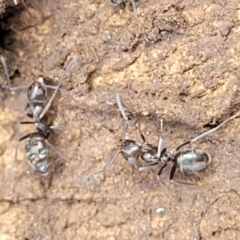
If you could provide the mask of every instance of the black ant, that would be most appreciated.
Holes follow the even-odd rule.
[[[141,136],[143,143],[133,140],[125,139],[125,134],[128,127],[128,118],[124,111],[121,103],[119,94],[117,92],[116,96],[116,100],[117,104],[122,116],[125,120],[124,137],[120,140],[119,149],[116,155],[104,168],[94,172],[80,179],[75,185],[78,185],[84,182],[93,176],[99,173],[103,172],[103,173],[113,165],[119,153],[131,164],[136,165],[139,159],[139,158],[145,162],[150,164],[139,168],[139,172],[153,168],[160,163],[164,163],[158,173],[158,179],[165,185],[163,181],[159,177],[164,169],[167,165],[167,163],[172,162],[174,163],[170,174],[170,180],[174,183],[173,177],[177,168],[181,171],[200,171],[205,169],[211,162],[211,155],[199,149],[187,149],[182,151],[178,151],[185,145],[190,144],[190,145],[204,137],[214,132],[231,120],[239,116],[240,112],[234,115],[226,120],[216,127],[205,132],[190,140],[183,143],[179,145],[175,148],[169,151],[168,152],[166,148],[162,148],[163,140],[160,136],[158,146],[146,143],[145,138],[142,133]],[[181,182],[174,182],[177,183],[183,183]]]
[[[48,174],[50,164],[50,160],[48,154],[48,147],[52,148],[60,157],[66,160],[66,158],[47,140],[53,130],[60,130],[63,128],[60,126],[52,126],[52,123],[48,123],[46,114],[51,106],[52,102],[61,86],[62,82],[66,75],[77,61],[77,59],[73,59],[69,64],[64,72],[61,77],[57,86],[46,85],[41,77],[37,81],[32,83],[29,87],[27,91],[27,98],[28,102],[26,108],[26,113],[29,117],[33,118],[33,122],[19,122],[22,124],[35,124],[36,129],[37,131],[26,135],[20,138],[17,143],[15,151],[15,160],[16,162],[19,145],[21,141],[26,139],[26,153],[28,160],[29,165],[39,174],[44,176]],[[11,84],[6,62],[5,58],[0,55],[1,60],[3,65],[6,77],[9,85],[9,90],[14,91],[27,86],[12,87]],[[47,89],[51,89],[55,90],[48,102],[47,101]]]

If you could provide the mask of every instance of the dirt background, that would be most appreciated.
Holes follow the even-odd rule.
[[[25,85],[42,76],[52,83],[56,83],[69,62],[76,56],[79,60],[64,81],[63,86],[54,102],[51,112],[54,118],[54,125],[64,125],[67,129],[52,136],[49,141],[70,160],[63,165],[56,155],[52,153],[52,174],[45,178],[39,176],[29,167],[25,158],[24,143],[21,143],[17,163],[13,162],[15,145],[20,136],[33,131],[33,126],[17,125],[17,121],[28,120],[25,116],[26,94],[23,90],[12,93],[7,89],[5,77],[2,67],[0,69],[0,111],[0,239],[72,239],[175,239],[179,240],[202,239],[240,239],[240,207],[239,160],[240,154],[239,119],[235,119],[215,133],[194,145],[212,155],[213,161],[206,171],[196,174],[189,174],[176,173],[175,178],[183,181],[194,182],[196,186],[176,185],[169,182],[170,164],[162,176],[167,188],[160,184],[156,178],[157,169],[139,173],[135,170],[120,155],[114,167],[108,172],[105,182],[101,174],[76,188],[75,184],[80,177],[99,169],[109,162],[116,152],[118,141],[123,131],[123,121],[115,104],[114,94],[117,90],[121,95],[125,109],[132,117],[129,130],[131,139],[140,140],[135,127],[135,121],[139,123],[147,141],[156,144],[160,133],[160,117],[164,120],[163,134],[165,147],[171,148],[192,137],[215,126],[240,109],[239,79],[240,75],[240,6],[239,1],[206,0],[202,1],[144,0],[136,1],[138,17],[133,14],[130,1],[126,0],[125,6],[114,6],[105,0],[64,0],[40,1],[32,0],[13,5],[2,15],[0,35],[1,52],[7,59],[10,74],[14,85]],[[164,208],[164,213],[156,213],[157,208]]]

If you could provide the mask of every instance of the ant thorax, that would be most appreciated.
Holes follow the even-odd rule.
[[[40,103],[35,103],[34,105],[29,103],[28,103],[25,110],[25,114],[31,118],[35,118],[39,116],[44,108],[44,106]]]
[[[149,162],[154,162],[158,161],[157,150],[158,149],[149,149],[142,151],[141,158],[143,161],[148,163]]]

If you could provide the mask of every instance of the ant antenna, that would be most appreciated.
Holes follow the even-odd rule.
[[[123,134],[125,137],[125,134],[128,128],[128,124],[129,120],[124,110],[122,105],[121,100],[119,93],[117,93],[115,94],[116,102],[117,104],[122,116],[125,121],[124,134]],[[123,138],[124,140],[124,137]]]
[[[139,16],[137,14],[137,10],[136,5],[134,0],[131,0],[132,8],[133,8],[133,12],[136,17]]]
[[[81,184],[91,178],[95,175],[101,173],[102,171],[105,176],[105,171],[109,169],[114,163],[117,158],[117,157],[120,152],[121,151],[117,151],[116,155],[113,158],[106,166],[101,169],[91,173],[86,176],[82,178],[78,181],[77,181],[75,185],[77,186]]]
[[[234,115],[230,117],[224,121],[216,127],[205,132],[199,135],[191,140],[190,139],[190,143],[193,143],[206,136],[214,132],[220,128],[225,124],[231,120],[239,116],[240,114],[240,112],[239,112]]]
[[[75,183],[76,187],[77,186],[83,183],[94,176],[95,175],[104,171],[102,170],[104,169],[100,169],[100,170],[93,172],[90,174],[82,178]]]
[[[67,162],[68,160],[54,147],[49,141],[45,140],[46,144],[54,150],[60,158],[64,159],[63,160]]]
[[[52,103],[52,102],[56,95],[58,91],[61,86],[63,80],[66,76],[66,75],[74,65],[78,59],[76,58],[72,60],[69,64],[66,69],[63,73],[60,79],[59,84],[55,90],[52,96],[41,113],[39,117],[39,119],[43,119],[42,118],[46,113],[49,109]]]

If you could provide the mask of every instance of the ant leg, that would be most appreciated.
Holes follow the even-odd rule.
[[[81,184],[91,178],[95,175],[99,173],[103,172],[103,169],[93,172],[90,174],[82,178],[75,183],[76,187],[77,186]]]
[[[191,144],[191,141],[187,141],[177,146],[174,150],[175,151],[177,151],[184,146],[188,144]]]
[[[54,126],[50,125],[53,123],[49,123],[51,124],[48,124],[50,129],[55,130],[57,130],[62,131],[66,129],[66,127],[64,126]],[[40,121],[34,121],[36,122],[30,121],[21,121],[18,123],[23,124],[29,124],[44,123]]]
[[[143,145],[146,141],[145,137],[140,131],[140,130],[139,128],[140,135],[142,139],[143,143]]]
[[[35,124],[37,122],[25,121],[21,121],[18,123],[23,124]]]
[[[197,141],[202,138],[214,132],[220,128],[225,124],[231,120],[239,116],[240,114],[240,112],[239,112],[234,115],[230,117],[224,121],[216,127],[205,132],[199,135],[191,140],[190,140],[192,143]]]
[[[164,164],[160,169],[157,175],[157,177],[158,181],[160,181],[163,185],[167,186],[166,185],[161,179],[160,176],[163,170],[166,168],[167,164],[168,163],[164,163]]]
[[[0,58],[3,66],[6,77],[9,87],[10,91],[15,91],[19,89],[25,88],[27,87],[26,85],[22,86],[13,87],[11,86],[11,82],[9,74],[7,65],[5,57],[3,57],[0,53]]]
[[[50,125],[49,128],[53,130],[65,131],[64,130],[66,129],[65,126],[54,126]],[[21,121],[18,123],[23,124],[30,124],[43,123],[41,121],[37,121],[33,122],[29,121]]]
[[[138,132],[139,133],[143,143],[141,144],[143,145],[146,143],[147,148],[148,147],[153,149],[157,149],[157,147],[155,145],[147,143],[146,142],[146,140],[145,136],[141,133],[140,127],[137,123],[136,125]]]
[[[141,167],[137,170],[142,171],[153,169],[157,164],[158,166],[159,162],[154,162],[154,163]]]
[[[176,163],[175,162],[171,170],[170,177],[170,182],[177,184],[180,184],[193,186],[195,184],[191,183],[183,182],[173,180],[173,177],[177,167]]]
[[[66,69],[63,73],[60,79],[59,83],[52,96],[42,111],[39,117],[39,119],[42,119],[45,115],[46,113],[49,109],[58,91],[61,86],[62,82],[66,75],[74,65],[78,59],[76,58],[72,60],[69,64]]]
[[[116,102],[117,104],[122,116],[125,121],[125,125],[124,130],[123,139],[125,139],[125,133],[127,132],[128,128],[128,124],[129,120],[124,110],[122,105],[121,100],[119,93],[117,93],[115,94]]]
[[[32,133],[28,134],[19,139],[15,147],[14,161],[13,164],[14,166],[13,167],[15,172],[15,165],[17,160],[17,156],[20,142],[25,139],[29,137],[31,134]],[[16,178],[15,177],[15,173],[14,171],[13,180],[13,184],[11,188],[11,192],[13,193],[14,191]]]
[[[18,151],[20,142],[25,139],[29,137],[32,133],[31,133],[29,134],[28,134],[20,138],[17,143],[15,147],[14,161],[13,166],[14,164],[14,169],[15,171],[15,166],[16,164]],[[14,188],[15,184],[14,186],[15,180],[15,175],[14,173],[13,180],[12,193],[14,192]]]
[[[56,148],[47,140],[45,140],[45,141],[49,147],[51,147],[63,160],[67,162],[68,161]]]
[[[174,181],[173,178],[175,172],[177,167],[176,164],[175,162],[171,170],[170,177],[170,181]]]
[[[153,145],[153,144],[146,143],[146,140],[145,137],[141,132],[138,124],[137,123],[137,128],[140,134],[143,144],[144,146],[145,142],[147,147],[148,147],[152,149],[158,149],[157,156],[159,158],[161,154],[163,140],[160,136],[159,141],[159,142],[158,146]]]
[[[137,10],[136,5],[134,0],[131,0],[131,2],[133,10],[134,15],[137,17]]]

